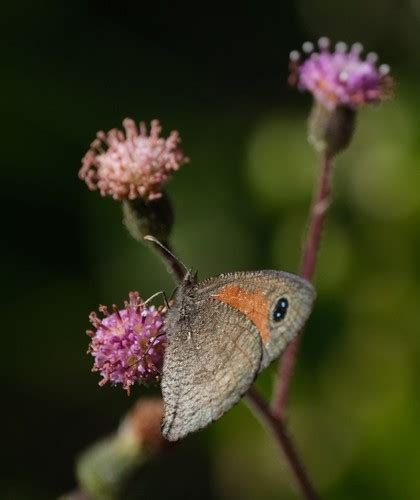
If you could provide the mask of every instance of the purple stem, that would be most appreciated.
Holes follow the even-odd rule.
[[[296,484],[300,490],[303,497],[307,500],[317,500],[319,498],[310,481],[298,454],[292,439],[288,432],[284,421],[279,419],[273,414],[268,405],[261,397],[257,390],[251,386],[246,395],[248,402],[253,410],[259,417],[263,425],[271,432],[284,454],[291,471]]]
[[[332,156],[324,155],[322,170],[319,184],[314,199],[309,217],[308,231],[303,251],[300,269],[300,275],[311,282],[315,271],[318,253],[327,211],[330,203],[330,198],[332,174],[333,160]],[[297,355],[299,350],[301,338],[301,333],[288,347],[283,355],[278,373],[277,382],[272,404],[272,410],[275,416],[280,419],[284,419],[288,402],[291,381],[296,363]]]

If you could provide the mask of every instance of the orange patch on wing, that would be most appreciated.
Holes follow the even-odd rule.
[[[259,333],[264,344],[268,342],[270,338],[268,315],[268,302],[265,296],[261,293],[248,291],[236,285],[228,285],[220,290],[217,294],[212,295],[212,297],[225,303],[233,307],[246,315],[246,317],[254,323]]]

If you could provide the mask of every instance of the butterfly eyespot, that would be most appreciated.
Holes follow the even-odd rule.
[[[277,322],[278,322],[284,319],[286,315],[288,308],[289,304],[288,300],[284,297],[281,297],[278,301],[273,312],[273,320]]]

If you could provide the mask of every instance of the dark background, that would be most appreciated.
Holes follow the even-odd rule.
[[[198,270],[202,278],[225,271],[265,268],[296,269],[318,161],[305,140],[305,122],[311,99],[287,87],[288,53],[306,40],[328,34],[333,40],[360,41],[391,65],[397,84],[397,99],[376,108],[361,111],[354,144],[337,160],[334,204],[328,222],[316,279],[318,300],[307,330],[294,384],[290,413],[290,425],[312,477],[325,498],[416,498],[420,496],[419,397],[420,198],[419,83],[420,2],[392,0],[357,1],[305,0],[282,2],[201,3],[164,2],[26,1],[3,3],[0,23],[1,51],[2,140],[1,173],[2,360],[1,364],[4,465],[1,470],[2,499],[52,498],[75,487],[74,458],[90,443],[112,431],[138,395],[149,393],[140,387],[130,399],[120,388],[97,388],[98,375],[90,373],[91,360],[86,356],[88,313],[100,303],[122,303],[130,290],[138,290],[144,298],[161,289],[171,290],[171,280],[155,257],[129,237],[122,226],[119,204],[89,191],[77,176],[80,160],[97,130],[118,127],[127,115],[137,120],[161,119],[165,133],[178,128],[191,163],[183,168],[168,187],[176,208],[175,247],[184,261]],[[273,444],[242,403],[209,428],[191,439],[176,453],[143,475],[147,498],[294,498],[286,466]],[[274,366],[258,382],[267,395],[274,375]]]

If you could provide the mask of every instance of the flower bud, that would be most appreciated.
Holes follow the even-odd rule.
[[[354,132],[356,116],[356,112],[351,108],[344,106],[339,106],[332,109],[328,109],[319,101],[315,101],[309,118],[308,129],[308,141],[316,150],[331,157],[343,150],[348,146],[352,138]]]
[[[160,428],[163,411],[163,401],[159,398],[150,398],[140,400],[122,422],[117,432],[99,441],[84,452],[77,460],[76,473],[80,489],[87,498],[97,499],[101,498],[105,499],[124,498],[124,491],[128,489],[131,481],[135,474],[149,457],[160,451],[162,447],[168,445],[160,433]]]
[[[174,215],[171,202],[167,194],[163,192],[160,198],[154,199],[149,201],[141,199],[131,200],[124,200],[122,205],[123,209],[123,220],[126,227],[132,237],[138,241],[143,242],[144,236],[151,235],[160,241],[165,242],[169,240],[174,221]]]

